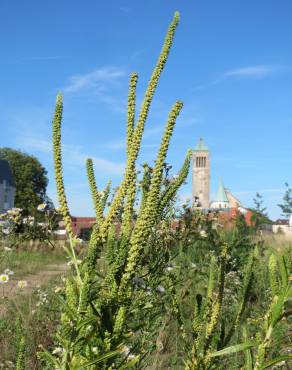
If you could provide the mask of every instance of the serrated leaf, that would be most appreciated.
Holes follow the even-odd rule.
[[[271,325],[274,327],[280,318],[283,311],[284,305],[285,302],[288,297],[289,293],[289,288],[288,286],[284,288],[280,294],[276,302],[273,306],[271,316]]]
[[[60,365],[56,358],[50,353],[48,351],[44,351],[42,352],[38,352],[38,358],[39,358],[46,361],[52,365],[57,369],[61,366]]]
[[[86,325],[88,325],[92,323],[92,322],[96,322],[96,317],[92,316],[92,317],[82,320],[76,327],[77,332],[78,331],[83,327]]]

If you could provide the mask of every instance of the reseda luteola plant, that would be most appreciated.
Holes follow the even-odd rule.
[[[69,240],[68,252],[74,268],[71,275],[66,278],[66,296],[59,298],[62,309],[61,323],[56,338],[59,346],[63,347],[61,356],[54,356],[46,352],[41,355],[56,369],[110,369],[115,368],[124,369],[132,367],[140,361],[145,352],[135,335],[141,328],[135,328],[135,312],[143,306],[147,298],[147,291],[136,294],[134,280],[135,276],[150,272],[150,268],[143,259],[144,250],[151,234],[161,221],[164,211],[187,176],[192,152],[187,153],[186,159],[178,176],[166,188],[162,188],[164,166],[169,144],[177,118],[183,105],[179,100],[174,104],[170,112],[152,173],[147,193],[144,195],[134,223],[134,204],[137,199],[138,185],[136,163],[146,122],[153,97],[172,45],[175,31],[179,21],[179,14],[175,13],[173,20],[170,25],[159,57],[151,77],[135,125],[136,107],[136,89],[139,76],[134,72],[130,78],[128,102],[126,149],[127,159],[123,178],[106,213],[105,210],[106,200],[109,193],[109,185],[102,194],[98,189],[94,174],[93,164],[91,160],[87,159],[87,172],[96,215],[96,222],[92,231],[86,256],[80,265],[75,251],[79,241],[73,234],[64,185],[62,167],[61,138],[61,127],[63,106],[62,95],[58,94],[53,122],[53,137],[55,172],[58,197]],[[114,222],[118,213],[122,209],[121,229],[118,234],[114,227]],[[157,285],[160,278],[153,272],[149,279]],[[134,353],[130,353],[129,347],[133,348]],[[105,263],[100,262],[103,255]],[[129,343],[135,343],[135,347]]]
[[[131,74],[129,84],[126,136],[126,164],[123,177],[113,196],[112,201],[108,203],[111,186],[110,182],[103,191],[99,190],[94,172],[93,160],[88,159],[86,163],[87,174],[96,217],[96,222],[93,227],[85,257],[81,262],[77,252],[79,242],[73,232],[63,179],[61,141],[61,128],[63,108],[62,95],[58,94],[53,122],[53,137],[55,172],[58,197],[69,240],[67,250],[73,267],[66,279],[65,294],[59,297],[62,312],[59,329],[56,335],[56,345],[62,349],[56,356],[44,351],[41,355],[52,368],[61,370],[146,368],[149,363],[149,354],[153,353],[156,339],[159,335],[164,316],[166,320],[176,319],[179,326],[178,335],[186,345],[184,366],[186,370],[220,369],[221,356],[244,351],[246,358],[246,369],[258,370],[263,369],[270,363],[274,364],[289,357],[275,358],[267,363],[267,355],[275,326],[281,321],[287,300],[291,295],[291,277],[283,259],[281,263],[270,258],[270,274],[273,297],[271,305],[256,335],[256,340],[249,341],[250,331],[244,320],[255,268],[256,252],[252,251],[244,271],[237,306],[227,325],[224,316],[225,311],[227,266],[231,244],[212,230],[213,225],[206,217],[206,223],[215,235],[209,248],[217,250],[217,255],[211,258],[208,284],[206,295],[197,300],[194,306],[190,335],[185,325],[182,307],[182,299],[178,292],[178,282],[181,277],[166,273],[170,258],[170,247],[173,236],[167,214],[179,188],[187,177],[192,153],[188,152],[177,177],[165,182],[165,162],[170,141],[177,118],[183,105],[179,100],[171,107],[153,169],[145,164],[142,185],[138,178],[137,162],[146,121],[154,94],[169,54],[180,15],[176,13],[170,25],[160,54],[147,87],[141,107],[136,120],[136,92],[139,76],[135,73]],[[234,345],[234,337],[242,341]],[[277,276],[280,268],[281,279]],[[119,219],[119,228],[115,223]]]

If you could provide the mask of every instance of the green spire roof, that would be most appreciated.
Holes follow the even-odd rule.
[[[197,151],[209,151],[208,147],[205,144],[202,138],[200,138],[200,139],[194,150]]]
[[[220,180],[219,187],[216,199],[216,202],[228,202],[228,200],[223,184],[221,178]]]

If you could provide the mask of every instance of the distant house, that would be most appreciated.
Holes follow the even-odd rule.
[[[278,219],[274,222],[272,226],[274,234],[275,233],[283,233],[287,235],[292,235],[292,217],[289,218],[291,219]]]
[[[4,160],[0,160],[0,213],[6,212],[7,210],[12,208],[14,207],[14,203],[16,191],[16,187],[14,178],[10,167],[8,161]]]

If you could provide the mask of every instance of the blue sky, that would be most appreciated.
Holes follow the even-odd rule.
[[[290,0],[249,0],[193,1],[187,0],[107,1],[53,0],[42,2],[33,0],[21,1],[10,0],[0,3],[0,40],[2,56],[0,60],[0,145],[20,149],[39,158],[48,171],[50,181],[48,192],[54,201],[56,197],[53,174],[51,140],[51,122],[56,94],[60,89],[64,94],[64,112],[63,131],[65,178],[71,212],[75,215],[93,215],[84,164],[87,157],[94,158],[98,184],[102,188],[110,177],[117,185],[125,163],[124,140],[128,77],[131,70],[139,73],[138,97],[139,103],[162,44],[166,30],[175,10],[180,10],[181,20],[175,39],[175,43],[155,97],[147,125],[141,156],[138,163],[153,162],[165,120],[172,104],[178,99],[184,100],[184,109],[177,123],[167,160],[173,165],[174,173],[178,170],[188,148],[193,148],[200,137],[204,138],[211,151],[211,194],[216,194],[220,176],[226,186],[247,206],[251,206],[256,191],[262,194],[270,216],[275,219],[281,215],[278,205],[283,195],[285,182],[292,184],[292,160],[291,149],[292,125],[292,4]],[[183,198],[191,193],[191,175],[187,184],[180,190]]]

